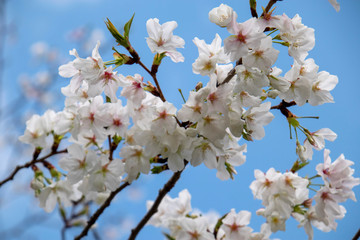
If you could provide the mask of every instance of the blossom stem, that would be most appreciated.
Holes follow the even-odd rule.
[[[294,128],[294,130],[296,135],[296,139],[298,142],[298,137],[297,128]]]
[[[298,119],[305,118],[318,119],[319,119],[319,116],[303,116],[301,117],[297,117]]]
[[[132,228],[131,234],[128,240],[135,240],[136,237],[140,231],[150,219],[158,210],[158,208],[162,200],[166,195],[174,187],[176,183],[179,179],[183,170],[176,172],[173,175],[160,191],[155,201],[152,206],[143,218],[133,230]]]
[[[267,34],[267,36],[269,36],[275,32],[279,30],[278,29],[274,29],[274,30]]]
[[[179,88],[178,90],[181,95],[181,96],[183,100],[185,104],[186,102],[186,101],[181,89]]]
[[[310,180],[311,180],[315,178],[321,177],[321,176],[317,174],[318,175],[313,176],[307,179]]]
[[[89,230],[92,226],[94,224],[104,211],[111,203],[115,196],[125,188],[130,185],[128,182],[126,182],[120,186],[114,191],[113,191],[98,210],[92,215],[88,221],[86,226],[83,230],[78,236],[73,239],[75,240],[79,240],[87,235]]]
[[[13,180],[13,179],[18,172],[19,171],[24,168],[28,168],[37,163],[45,161],[48,158],[54,155],[60,154],[63,153],[67,153],[67,149],[65,149],[60,151],[54,152],[52,152],[45,156],[41,158],[37,159],[38,158],[32,158],[34,159],[22,165],[18,165],[13,171],[7,178],[0,182],[0,187],[1,189],[2,185],[9,181]]]

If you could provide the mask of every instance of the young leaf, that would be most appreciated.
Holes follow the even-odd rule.
[[[127,38],[128,40],[130,30],[134,16],[135,16],[135,13],[134,13],[130,20],[125,24],[124,29],[124,34],[125,38]]]

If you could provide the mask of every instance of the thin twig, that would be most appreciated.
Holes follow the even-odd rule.
[[[352,239],[353,240],[358,240],[360,237],[360,227],[359,229],[355,235]]]
[[[157,79],[156,73],[151,72],[140,60],[136,63],[138,64],[147,72],[150,74],[154,81],[158,90],[160,97],[160,98],[164,103],[166,100],[165,98],[160,87],[160,85]]]
[[[236,65],[233,69],[229,71],[227,77],[220,83],[218,83],[218,86],[228,83],[236,74],[236,66],[243,64],[242,63],[242,58],[240,58],[236,63]]]
[[[0,0],[0,118],[3,113],[2,114],[3,96],[4,92],[3,91],[3,82],[4,64],[5,60],[4,55],[3,57],[4,52],[6,37],[7,26],[6,19],[6,0]]]
[[[256,9],[256,4],[257,6],[256,0],[249,0],[250,9],[252,17],[258,18],[257,10]]]
[[[131,234],[128,240],[135,240],[135,239],[137,235],[140,231],[150,219],[158,210],[158,208],[162,200],[166,195],[174,187],[176,183],[179,179],[183,170],[182,171],[176,172],[173,175],[160,191],[155,201],[152,206],[147,213],[134,229],[132,229]]]
[[[87,235],[90,228],[94,225],[97,220],[108,206],[109,206],[116,195],[125,188],[130,185],[127,181],[126,183],[123,184],[109,195],[109,196],[99,209],[92,215],[88,221],[86,226],[83,230],[78,236],[73,239],[75,240],[79,240]]]
[[[138,64],[147,72],[151,75],[151,72],[140,60],[136,63]]]
[[[19,171],[24,168],[28,168],[37,163],[42,162],[48,158],[54,155],[63,153],[67,153],[67,149],[65,149],[60,151],[54,152],[52,152],[47,155],[43,157],[38,159],[36,158],[22,165],[18,165],[13,171],[7,178],[0,182],[0,187],[7,182],[13,179],[17,173]]]
[[[227,83],[236,75],[236,71],[234,67],[232,70],[231,69],[227,76],[222,82],[218,84],[219,86]]]

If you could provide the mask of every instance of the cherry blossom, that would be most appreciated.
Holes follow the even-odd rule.
[[[209,20],[214,23],[221,27],[225,27],[228,26],[234,17],[235,17],[236,20],[236,14],[233,10],[232,8],[225,4],[220,4],[220,6],[213,9],[209,12]]]
[[[153,53],[157,52],[158,53],[166,53],[166,55],[170,57],[172,61],[177,62],[183,62],[184,58],[181,53],[179,53],[175,48],[183,48],[185,43],[183,39],[179,36],[173,35],[173,30],[177,27],[177,23],[174,21],[167,22],[161,25],[159,24],[159,20],[156,18],[152,19],[149,19],[146,24],[147,29],[149,36],[146,40],[148,45],[150,49]]]

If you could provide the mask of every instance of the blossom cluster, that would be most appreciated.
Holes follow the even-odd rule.
[[[235,209],[230,209],[232,210],[218,220],[219,217],[209,213],[205,214],[191,208],[191,196],[187,189],[185,189],[179,193],[178,198],[173,198],[166,196],[160,206],[158,211],[151,219],[149,223],[154,226],[164,228],[170,230],[169,239],[186,240],[200,239],[203,240],[233,240],[237,239],[258,240],[269,240],[270,234],[271,236],[270,225],[266,223],[262,225],[260,232],[253,232],[252,228],[248,226],[250,222],[251,214],[249,211],[241,211],[236,213]],[[149,201],[147,203],[148,208],[152,207],[153,202]]]
[[[203,163],[207,168],[217,170],[217,177],[222,180],[233,178],[236,173],[235,167],[245,163],[246,144],[239,145],[239,141],[261,140],[265,135],[264,126],[268,125],[275,116],[270,112],[272,99],[279,99],[284,103],[292,103],[301,106],[307,103],[313,106],[334,102],[330,92],[338,82],[337,77],[319,69],[312,58],[306,58],[315,44],[314,30],[302,24],[300,16],[273,15],[272,11],[264,12],[264,16],[237,23],[237,13],[229,6],[223,4],[209,12],[209,20],[228,30],[230,35],[223,41],[217,33],[211,44],[197,38],[192,41],[198,48],[199,56],[192,65],[194,73],[209,77],[208,84],[198,84],[179,110],[164,98],[159,87],[145,82],[142,75],[124,76],[116,72],[111,64],[117,65],[139,63],[138,55],[128,42],[108,22],[108,27],[119,43],[128,49],[133,58],[114,52],[115,61],[104,62],[99,52],[100,41],[95,47],[90,57],[81,58],[75,49],[69,52],[75,59],[59,67],[59,73],[62,77],[71,78],[69,85],[61,89],[66,99],[64,108],[61,112],[47,111],[43,116],[35,115],[27,122],[27,128],[20,140],[33,146],[39,151],[58,144],[66,136],[71,145],[67,147],[67,154],[58,161],[59,171],[54,166],[50,167],[53,179],[46,178],[42,173],[37,173],[32,185],[40,200],[40,205],[48,212],[52,211],[57,203],[66,206],[83,197],[100,203],[123,182],[133,183],[141,174],[158,173],[168,169],[174,172],[183,171],[186,165],[198,166]],[[255,170],[255,180],[250,187],[256,199],[261,199],[264,208],[256,212],[267,219],[260,232],[255,234],[249,226],[251,213],[246,211],[236,213],[234,209],[217,222],[211,222],[203,215],[191,215],[190,193],[182,191],[177,199],[165,198],[150,224],[169,228],[171,237],[178,239],[269,239],[270,233],[285,229],[285,221],[292,216],[299,220],[312,240],[312,225],[324,231],[337,228],[335,220],[343,218],[346,210],[339,204],[349,198],[355,200],[352,188],[359,184],[359,179],[352,176],[354,171],[350,167],[353,163],[342,156],[332,164],[325,149],[325,163],[317,166],[318,176],[322,177],[324,184],[313,198],[308,195],[311,179],[298,176],[297,169],[282,174],[271,168],[265,173]],[[184,46],[184,40],[172,33],[178,24],[174,21],[161,24],[157,18],[147,20],[146,26],[149,36],[146,41],[152,53],[156,53],[150,76],[154,76],[163,57],[168,56],[175,62],[185,61],[178,49]],[[311,132],[300,125],[295,115],[287,113],[286,117],[291,126],[302,131],[305,136],[304,145],[300,144],[297,136],[296,153],[303,164],[312,159],[312,149],[324,150],[326,140],[335,141],[337,134],[326,128]],[[294,60],[290,70],[282,76],[282,70],[274,66],[280,51],[274,48],[273,43],[288,47],[288,53]],[[312,198],[317,202],[311,206]]]
[[[346,210],[340,203],[349,199],[356,200],[352,187],[360,184],[360,178],[353,178],[354,170],[349,167],[354,163],[341,155],[336,161],[332,162],[329,156],[330,150],[324,149],[324,163],[316,165],[317,174],[312,178],[303,178],[291,172],[287,172],[283,174],[276,171],[272,168],[265,173],[255,169],[255,179],[250,186],[255,198],[260,199],[265,208],[259,209],[257,214],[265,217],[270,225],[272,233],[280,230],[285,231],[285,222],[291,215],[300,223],[298,227],[304,227],[309,239],[313,239],[313,226],[325,232],[336,229],[337,224],[334,220],[341,219],[345,216]],[[320,176],[324,182],[322,184],[313,184],[322,186],[320,188],[313,197],[309,197],[309,186],[312,186],[312,180]],[[311,204],[315,200],[315,205]]]
[[[179,193],[179,197],[174,199],[167,195],[163,201],[149,223],[154,226],[168,229],[171,237],[178,240],[199,239],[206,239],[233,240],[237,239],[252,240],[268,240],[272,232],[286,231],[286,222],[292,215],[299,223],[299,227],[304,227],[309,240],[313,239],[313,226],[325,232],[336,229],[337,224],[335,220],[341,219],[345,216],[346,210],[340,203],[350,199],[356,201],[352,188],[360,183],[360,178],[353,178],[354,170],[349,167],[355,163],[345,159],[342,154],[336,161],[332,162],[329,156],[330,151],[326,149],[324,153],[324,162],[316,166],[317,173],[316,177],[321,177],[324,183],[314,196],[310,197],[308,186],[312,186],[312,179],[300,177],[297,173],[289,172],[281,173],[272,168],[265,173],[255,169],[255,179],[250,186],[254,197],[261,200],[264,207],[258,210],[257,214],[266,218],[266,223],[263,224],[259,233],[254,233],[253,229],[249,227],[251,213],[247,211],[237,212],[233,209],[222,217],[218,217],[214,219],[213,215],[199,213],[191,209],[191,195],[186,189]],[[151,207],[153,202],[148,200],[147,207]]]

